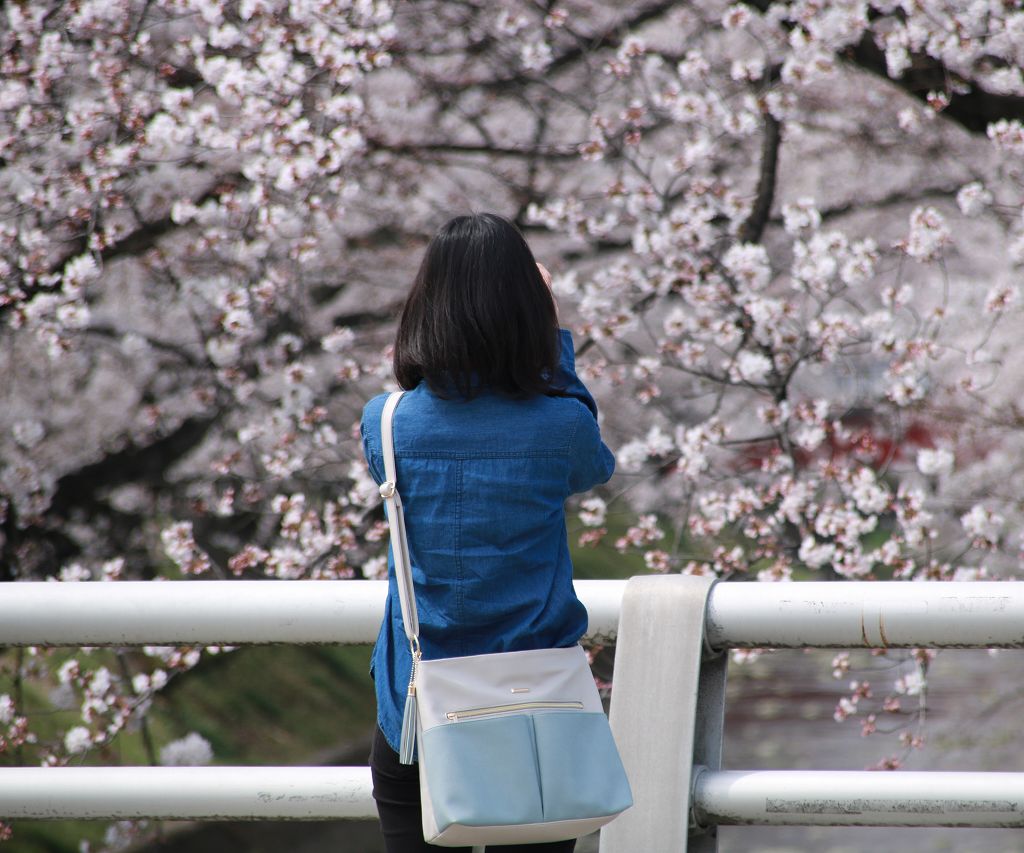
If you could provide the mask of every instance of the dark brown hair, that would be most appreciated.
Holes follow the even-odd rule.
[[[455,217],[444,224],[430,242],[402,310],[395,343],[393,364],[395,377],[402,388],[411,389],[424,379],[439,396],[450,397],[454,392],[471,399],[486,387],[517,397],[559,393],[552,383],[559,360],[560,346],[555,302],[520,231],[511,221],[493,213],[480,213]]]

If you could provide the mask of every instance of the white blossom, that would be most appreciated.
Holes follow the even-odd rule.
[[[75,582],[86,581],[91,578],[91,571],[87,568],[79,563],[73,563],[61,568],[58,576],[61,582]]]
[[[812,289],[827,290],[839,267],[838,258],[846,247],[845,238],[836,232],[814,233],[808,241],[796,240],[793,245],[793,259],[792,272],[794,277]]]
[[[529,25],[529,20],[521,13],[507,9],[502,9],[499,13],[495,22],[495,29],[500,35],[510,37],[515,37]]]
[[[348,350],[352,345],[355,339],[355,335],[349,327],[338,327],[325,336],[321,340],[321,345],[325,352],[336,354]]]
[[[368,579],[379,580],[387,579],[388,573],[388,562],[386,556],[378,556],[365,561],[362,570],[363,576]]]
[[[36,446],[43,438],[45,434],[45,427],[38,419],[29,419],[18,421],[12,426],[12,435],[16,443],[26,449],[30,449]]]
[[[812,451],[818,448],[822,443],[826,436],[824,429],[819,425],[812,424],[803,426],[797,429],[793,435],[793,439],[796,444],[803,449],[808,451]]]
[[[866,467],[861,467],[853,477],[851,483],[851,494],[859,510],[866,514],[878,514],[887,508],[889,500],[889,492],[877,482],[874,471]]]
[[[77,297],[84,286],[98,278],[100,274],[99,268],[91,253],[75,257],[64,266],[62,287],[66,295],[73,298]]]
[[[68,753],[73,755],[81,753],[87,750],[92,744],[93,740],[91,732],[88,728],[81,726],[75,726],[66,732],[64,738],[64,745],[65,749]]]
[[[83,302],[73,301],[71,302],[66,302],[59,306],[56,311],[56,318],[60,325],[71,330],[79,330],[84,329],[88,326],[90,318],[90,309]]]
[[[958,192],[956,198],[958,207],[965,216],[974,217],[983,212],[985,208],[991,204],[993,200],[992,194],[985,189],[982,183],[976,181],[964,185]]]
[[[1019,302],[1020,292],[1017,284],[1001,283],[992,286],[985,295],[984,309],[987,314],[1000,314]]]
[[[1004,118],[987,125],[987,135],[999,148],[1008,153],[1018,156],[1024,156],[1024,125],[1017,119],[1009,120]]]
[[[746,26],[749,22],[751,18],[751,13],[749,8],[741,4],[737,3],[729,6],[723,14],[721,20],[723,28],[727,29],[740,29]]]
[[[255,324],[252,316],[248,309],[240,307],[229,310],[222,319],[221,324],[224,331],[229,335],[236,338],[243,339],[250,337],[255,330]]]
[[[0,725],[8,725],[13,721],[15,713],[15,708],[14,703],[9,694],[4,694],[0,695]]]
[[[62,684],[68,684],[78,678],[80,670],[79,662],[75,658],[70,658],[62,664],[58,671],[58,681]]]
[[[556,296],[563,297],[574,297],[579,291],[579,284],[576,270],[570,270],[553,276],[551,283],[551,290]]]
[[[723,258],[723,264],[730,274],[735,277],[741,286],[754,290],[761,290],[769,283],[771,273],[767,251],[761,244],[747,243],[736,243],[725,254]]]
[[[975,504],[969,511],[961,516],[960,520],[966,532],[976,540],[993,544],[997,542],[1004,523],[1004,518],[999,514],[986,508],[980,504]]]
[[[783,204],[782,209],[784,228],[787,233],[797,235],[804,231],[814,231],[821,225],[821,216],[817,209],[814,198],[808,197],[800,197],[795,202]]]
[[[553,56],[550,45],[545,41],[539,40],[525,42],[520,49],[520,60],[524,68],[529,71],[540,72],[547,68],[553,60]]]
[[[711,420],[693,427],[676,427],[674,440],[681,453],[676,463],[676,471],[686,479],[694,480],[707,469],[710,462],[708,452],[712,446],[723,438],[726,433],[725,426],[716,420]]]
[[[210,764],[213,758],[213,753],[210,743],[196,732],[192,732],[184,737],[173,741],[163,746],[159,754],[159,763],[164,766],[200,766]]]
[[[210,338],[206,343],[205,349],[212,363],[218,367],[226,367],[236,365],[241,356],[241,345],[238,339],[227,335]]]
[[[948,475],[953,469],[955,455],[949,450],[940,448],[934,449],[923,448],[918,451],[916,463],[919,471],[927,476]]]
[[[915,696],[920,694],[926,688],[926,681],[923,674],[919,669],[901,676],[895,680],[893,688],[896,693],[903,695]]]
[[[735,362],[735,379],[755,383],[759,383],[764,381],[772,369],[772,364],[769,358],[763,354],[743,350],[737,356]]]
[[[645,438],[632,441],[621,446],[616,456],[617,462],[624,471],[635,472],[640,470],[644,462],[651,457],[661,457],[669,454],[673,448],[672,438],[663,432],[659,426],[655,425],[649,429]]]
[[[755,82],[763,78],[765,69],[764,60],[759,57],[748,57],[741,59],[734,59],[730,67],[730,77],[736,81]]]
[[[911,372],[902,372],[890,378],[887,389],[887,395],[893,402],[900,406],[906,406],[925,397],[927,389],[922,375]]]
[[[1024,265],[1024,231],[1011,239],[1007,247],[1007,256],[1014,264],[1019,266]]]
[[[950,233],[941,214],[934,207],[918,206],[910,215],[910,233],[904,245],[905,250],[909,256],[921,261],[930,261],[939,257],[944,246],[950,242]]]
[[[209,570],[210,566],[209,558],[199,547],[193,537],[193,530],[191,521],[175,522],[161,531],[161,539],[166,553],[185,574],[201,574]]]
[[[607,508],[605,501],[599,497],[594,496],[581,501],[579,516],[582,523],[589,527],[598,527],[604,524]]]
[[[674,338],[680,336],[689,329],[689,322],[688,313],[683,309],[679,307],[675,307],[666,315],[663,323],[663,327],[666,335]]]
[[[835,545],[831,543],[818,542],[813,536],[807,536],[802,541],[798,553],[798,558],[809,567],[815,569],[823,567],[831,562],[835,554]]]
[[[103,562],[100,567],[100,579],[103,581],[113,581],[121,578],[124,569],[125,561],[123,557],[119,557]]]
[[[710,71],[710,65],[706,57],[698,49],[690,48],[685,55],[683,60],[678,63],[676,69],[678,75],[683,82],[697,82],[703,79]]]

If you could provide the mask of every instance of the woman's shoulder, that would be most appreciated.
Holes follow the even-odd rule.
[[[395,426],[395,446],[401,451],[444,452],[456,450],[482,452],[486,450],[506,453],[525,448],[554,451],[566,449],[581,419],[589,416],[586,406],[574,397],[535,395],[525,398],[515,398],[494,392],[487,392],[469,400],[451,399],[436,396],[422,383],[416,388],[406,392],[396,411]],[[378,448],[380,440],[380,418],[389,394],[384,393],[371,398],[363,407],[361,433],[371,448]]]
[[[381,417],[385,404],[390,394],[386,392],[377,395],[368,400],[364,405],[362,412],[360,424],[360,432],[364,440],[375,446],[379,443],[380,425]]]
[[[371,398],[364,404],[362,412],[362,419],[364,423],[370,419],[375,417],[379,420],[385,404],[389,396],[389,392],[383,392]]]

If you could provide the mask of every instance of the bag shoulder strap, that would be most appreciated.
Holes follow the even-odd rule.
[[[390,532],[390,539],[405,633],[414,650],[418,650],[419,644],[418,638],[419,628],[403,509],[397,482],[397,472],[394,454],[393,425],[394,413],[405,391],[399,391],[389,394],[381,416],[381,440],[386,480],[380,485],[379,490],[387,509]]]

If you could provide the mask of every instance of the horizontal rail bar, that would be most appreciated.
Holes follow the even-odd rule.
[[[386,581],[304,581],[242,580],[216,581],[17,582],[0,584],[0,645],[22,646],[236,645],[240,644],[305,643],[367,644],[376,640],[383,615],[387,586]],[[576,581],[575,586],[589,613],[588,639],[606,643],[615,637],[624,581]]]
[[[260,581],[133,581],[68,583],[25,582],[0,584],[0,645],[222,645],[284,643],[370,643],[377,637],[387,587],[385,581]],[[1024,584],[993,582],[860,582],[720,583],[713,586],[708,603],[706,625],[708,643],[714,647],[842,648],[865,647],[951,647],[1008,648],[1024,646]],[[575,581],[576,588],[589,613],[588,639],[595,642],[613,642],[625,581]]]
[[[793,825],[1004,828],[1024,827],[1024,773],[988,772],[782,771],[713,771],[697,769],[692,794],[694,816],[700,825]]]
[[[245,767],[120,767],[4,768],[0,773],[0,819],[124,819],[263,820],[375,819],[369,767]],[[693,786],[693,812],[700,825],[934,826],[992,828],[1024,827],[1024,773],[821,771],[697,771]]]
[[[0,818],[59,819],[293,819],[300,820],[376,818],[369,767],[239,767],[109,767],[3,768],[0,772]]]
[[[1024,584],[997,582],[854,582],[719,583],[711,590],[706,617],[707,640],[712,647],[843,648],[865,647],[1008,648],[1024,646]]]

